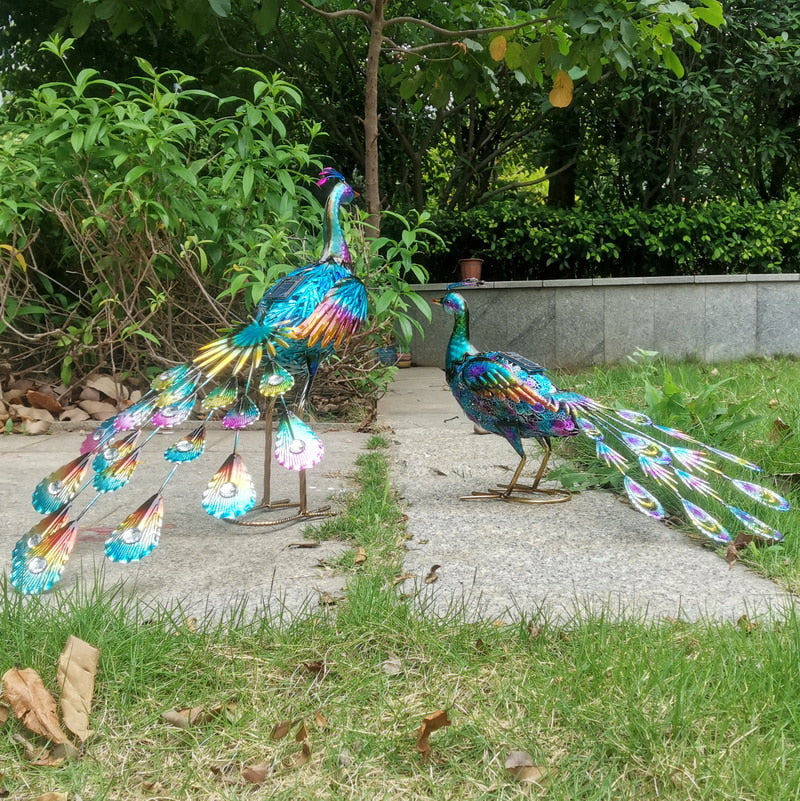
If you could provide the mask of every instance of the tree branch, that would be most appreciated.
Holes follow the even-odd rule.
[[[517,181],[509,183],[485,193],[479,197],[477,203],[480,204],[501,193],[510,190],[538,184],[548,181],[553,177],[572,168],[576,163],[578,159],[574,158],[557,169],[539,178],[528,181]]]
[[[399,24],[414,24],[428,29],[443,36],[458,38],[471,35],[479,35],[517,30],[526,27],[542,24],[551,21],[549,17],[530,20],[512,25],[460,30],[454,31],[440,27],[423,19],[405,16],[385,20],[384,29]],[[305,5],[305,0],[297,0]]]
[[[295,0],[302,6],[308,10],[318,15],[329,19],[333,19],[351,16],[364,20],[365,22],[369,22],[370,18],[368,14],[357,9],[345,9],[331,12],[317,8],[304,0]]]

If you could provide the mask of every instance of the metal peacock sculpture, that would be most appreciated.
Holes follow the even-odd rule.
[[[641,412],[612,409],[580,394],[557,389],[546,375],[543,367],[518,354],[498,351],[480,352],[470,343],[468,307],[463,296],[452,290],[435,302],[456,318],[446,352],[446,378],[454,396],[470,420],[492,433],[504,437],[519,455],[519,463],[508,485],[464,497],[468,500],[492,500],[534,502],[559,502],[569,500],[570,493],[565,490],[547,490],[539,488],[551,451],[551,438],[583,435],[594,441],[597,457],[623,474],[625,491],[633,507],[652,518],[663,519],[666,515],[663,502],[630,475],[636,469],[654,484],[676,498],[689,521],[705,536],[721,544],[732,540],[727,528],[715,515],[730,517],[761,539],[776,541],[782,539],[782,534],[747,511],[724,501],[719,490],[725,483],[733,487],[745,498],[781,512],[790,508],[787,501],[771,489],[726,474],[719,464],[724,461],[753,472],[760,468],[736,456],[702,443],[678,429],[658,425]],[[530,486],[517,483],[527,461],[521,440],[534,437],[542,446],[545,452]],[[711,503],[716,507],[713,514],[703,508]]]
[[[141,450],[160,431],[184,422],[198,405],[205,415],[200,425],[164,450],[168,471],[159,489],[118,525],[105,542],[105,553],[113,562],[134,562],[153,552],[159,541],[164,513],[164,490],[181,466],[203,456],[207,423],[215,412],[226,409],[221,425],[234,432],[232,452],[213,475],[200,501],[207,514],[233,523],[257,506],[254,483],[237,449],[239,432],[262,416],[251,394],[257,393],[267,398],[264,508],[299,506],[299,513],[265,525],[316,516],[306,508],[305,471],[320,462],[325,447],[302,417],[319,364],[360,327],[367,314],[367,290],[351,270],[351,259],[340,222],[340,208],[356,196],[342,175],[331,168],[322,171],[318,185],[333,184],[325,206],[325,244],[319,260],[293,271],[270,287],[262,298],[251,321],[234,327],[224,336],[202,347],[192,361],[166,370],[155,378],[148,393],[139,401],[98,426],[83,442],[78,457],[41,480],[33,492],[33,507],[45,517],[17,542],[12,555],[10,582],[23,593],[32,594],[48,590],[59,580],[78,536],[78,523],[100,496],[126,486],[141,458]],[[273,410],[279,405],[274,457],[281,466],[300,473],[300,503],[270,503],[269,490]],[[294,384],[296,375],[305,379],[294,411],[284,397]],[[91,496],[77,512],[72,510],[83,495]]]

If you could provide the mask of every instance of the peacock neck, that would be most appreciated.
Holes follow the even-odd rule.
[[[476,354],[478,352],[472,345],[469,340],[469,311],[465,309],[455,313],[453,330],[449,341],[446,356],[446,371],[450,371],[451,368],[464,359],[465,356]]]
[[[340,181],[334,187],[326,202],[324,222],[324,248],[319,262],[332,262],[349,265],[352,263],[351,258],[344,235],[340,219],[340,211],[343,195],[348,186]]]

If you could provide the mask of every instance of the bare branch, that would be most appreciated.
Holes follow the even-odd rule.
[[[364,12],[357,9],[345,9],[337,11],[325,11],[314,6],[304,0],[295,0],[302,6],[308,10],[320,16],[330,19],[342,18],[349,16],[356,17],[365,21],[369,21],[370,17]]]
[[[399,24],[412,24],[424,27],[446,37],[459,38],[472,35],[480,35],[518,30],[530,26],[540,25],[550,21],[549,17],[534,19],[512,25],[460,30],[455,31],[440,27],[423,19],[405,16],[388,19],[384,24],[384,29]],[[305,4],[304,0],[298,0],[298,2]]]
[[[577,159],[573,158],[569,162],[539,178],[528,181],[519,181],[511,182],[485,193],[478,198],[478,204],[483,203],[495,196],[509,190],[535,185],[548,181],[553,177],[572,168],[577,163]]]

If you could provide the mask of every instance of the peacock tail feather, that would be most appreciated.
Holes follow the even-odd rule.
[[[105,554],[111,561],[123,563],[138,561],[150,554],[158,546],[163,520],[164,503],[162,494],[159,492],[150,497],[136,510],[127,516],[105,541]]]

